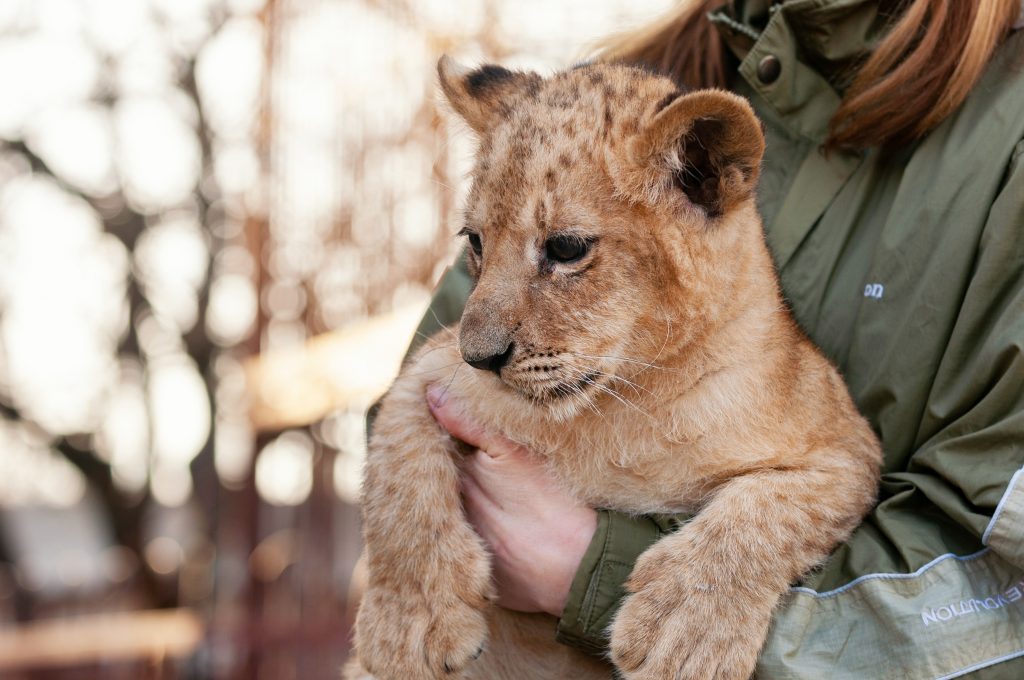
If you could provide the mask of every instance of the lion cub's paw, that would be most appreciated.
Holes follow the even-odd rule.
[[[487,634],[487,626],[483,612],[458,601],[442,608],[427,631],[424,643],[427,665],[436,672],[437,668],[444,672],[442,677],[461,677],[461,672],[471,662],[479,657],[483,652]]]
[[[669,577],[652,581],[627,598],[614,621],[611,632],[612,659],[625,680],[746,680],[753,672],[758,653],[766,635],[774,600],[720,592],[713,586],[689,583]]]
[[[395,591],[379,588],[369,588],[366,593],[357,618],[355,644],[360,664],[377,680],[431,680],[459,678],[467,665],[481,654],[487,635],[487,624],[482,610],[454,597],[438,598],[428,602],[420,593],[411,590]]]

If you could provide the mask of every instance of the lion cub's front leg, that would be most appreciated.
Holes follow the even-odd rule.
[[[355,644],[360,664],[378,680],[411,680],[459,677],[462,669],[481,652],[487,630],[483,611],[492,595],[489,557],[480,539],[466,522],[461,505],[457,467],[452,441],[433,420],[424,399],[427,382],[447,377],[442,369],[462,360],[452,348],[435,338],[406,369],[384,400],[371,439],[364,484],[363,518],[370,579],[356,622]]]
[[[844,478],[837,470],[765,471],[745,475],[724,484],[695,519],[673,534],[662,539],[640,557],[627,585],[631,592],[613,622],[611,634],[612,659],[626,680],[745,680],[753,673],[757,657],[766,637],[774,607],[792,582],[823,558],[840,541],[846,537],[870,505],[873,487],[870,468],[864,465],[862,479]],[[842,492],[849,482],[859,485],[855,492],[859,496]]]

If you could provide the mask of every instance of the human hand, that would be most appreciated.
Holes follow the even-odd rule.
[[[479,534],[491,547],[500,605],[508,609],[526,612],[545,612],[558,617],[563,611],[572,581],[596,528],[597,514],[568,495],[546,469],[541,461],[520,445],[495,432],[487,431],[469,419],[454,399],[448,399],[441,386],[433,385],[427,391],[428,406],[437,422],[454,437],[475,448],[463,466],[462,491],[467,518]]]

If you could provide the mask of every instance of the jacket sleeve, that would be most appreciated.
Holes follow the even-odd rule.
[[[413,354],[420,345],[438,331],[459,321],[466,302],[472,290],[473,283],[466,267],[465,252],[459,254],[452,266],[447,269],[435,289],[427,311],[420,322],[413,340],[406,354],[406,359]]]
[[[1024,161],[1024,146],[1021,142],[987,218],[970,282],[926,404],[922,404],[919,432],[923,434],[904,469],[884,474],[879,504],[850,539],[821,567],[783,598],[758,666],[757,678],[956,678],[1024,678]],[[623,586],[637,557],[658,538],[677,527],[680,518],[631,517],[602,510],[596,534],[580,566],[558,628],[559,640],[594,654],[607,650],[607,628],[625,593]]]
[[[427,311],[418,326],[403,361],[407,361],[424,342],[440,329],[452,325],[460,319],[462,311],[472,289],[473,284],[466,267],[464,253],[460,253],[453,265],[445,272],[435,289]],[[365,424],[366,437],[368,442],[380,405],[380,398],[367,409]]]

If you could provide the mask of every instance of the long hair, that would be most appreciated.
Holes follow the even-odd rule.
[[[1020,0],[904,0],[886,3],[894,6],[890,24],[874,51],[859,63],[850,75],[840,105],[832,117],[825,147],[831,149],[865,149],[873,147],[896,148],[923,136],[938,125],[960,105],[981,76],[995,50],[1009,32],[1020,10]],[[730,78],[726,48],[706,14],[727,4],[727,0],[682,0],[679,6],[659,20],[636,31],[608,38],[598,52],[601,59],[646,64],[667,73],[688,87],[728,87]]]

